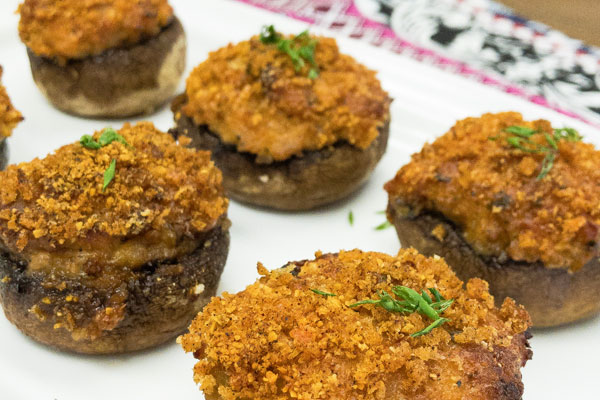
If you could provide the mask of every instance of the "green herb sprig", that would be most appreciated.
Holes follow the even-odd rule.
[[[114,178],[116,170],[116,159],[112,159],[112,160],[109,166],[104,173],[103,178],[103,184],[102,191],[104,192],[108,186],[112,181]]]
[[[86,148],[96,150],[106,146],[110,144],[115,141],[122,143],[126,146],[130,147],[126,140],[112,128],[105,128],[97,142],[91,135],[83,135],[80,139],[80,144]]]
[[[401,300],[393,297],[385,291],[378,292],[379,300],[368,299],[349,305],[352,308],[364,305],[372,304],[383,308],[388,311],[409,314],[416,312],[421,314],[434,321],[425,328],[412,334],[411,337],[416,337],[424,335],[430,332],[434,329],[449,321],[449,319],[441,317],[440,314],[450,307],[454,300],[452,299],[446,299],[434,288],[428,289],[434,299],[423,289],[420,294],[414,290],[404,286],[394,286],[391,291]]]
[[[264,26],[260,35],[261,42],[265,44],[273,44],[282,52],[288,55],[291,59],[297,73],[308,63],[311,65],[308,74],[308,78],[315,80],[319,75],[319,69],[314,57],[317,41],[316,39],[310,37],[307,29],[291,39],[286,39],[276,31],[273,25]]]
[[[387,220],[385,221],[374,228],[374,229],[379,231],[380,230],[384,230],[389,228],[393,225],[388,221]]]
[[[83,135],[80,139],[80,144],[84,147],[90,149],[95,149],[93,150],[99,149],[102,147],[92,136],[88,135]]]
[[[116,141],[128,147],[131,147],[124,138],[113,129],[111,128],[105,128],[97,142],[91,135],[83,135],[80,139],[80,143],[83,147],[94,150],[97,150],[110,144]],[[103,184],[102,191],[103,193],[115,177],[116,169],[116,159],[112,159],[110,164],[103,174]]]
[[[583,138],[575,129],[567,128],[554,129],[553,133],[542,132],[527,127],[519,126],[510,126],[503,130],[511,135],[506,136],[506,142],[513,147],[527,153],[540,154],[545,154],[540,171],[536,179],[541,180],[547,175],[552,168],[555,160],[559,153],[558,143],[562,140],[570,142],[575,142],[579,141]],[[531,136],[538,134],[544,135],[547,145],[540,144],[531,140]],[[487,139],[494,141],[500,138],[500,136],[494,136]]]
[[[326,292],[316,289],[309,289],[316,294],[321,295],[327,297],[333,297],[338,296],[335,294]]]
[[[352,210],[350,210],[348,214],[348,221],[351,227],[352,226],[354,225],[354,215]]]

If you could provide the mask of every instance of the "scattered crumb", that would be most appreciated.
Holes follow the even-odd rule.
[[[443,242],[445,238],[447,232],[442,224],[438,224],[432,231],[431,234],[441,242]]]

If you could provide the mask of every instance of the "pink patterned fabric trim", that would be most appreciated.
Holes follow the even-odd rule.
[[[553,105],[542,96],[528,92],[527,90],[500,77],[494,77],[477,69],[473,68],[462,62],[443,56],[432,50],[421,47],[398,37],[391,28],[384,24],[365,18],[351,0],[236,0],[241,2],[318,26],[336,31],[356,39],[364,40],[378,47],[385,48],[394,52],[407,55],[415,59],[461,75],[498,89],[510,94],[526,99],[533,103],[549,108],[560,113],[580,120],[593,125],[600,126],[600,124],[595,124],[575,113]]]

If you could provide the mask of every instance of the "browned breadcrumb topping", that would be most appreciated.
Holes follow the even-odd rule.
[[[499,310],[495,306],[485,281],[474,279],[464,286],[441,258],[427,258],[411,249],[400,251],[396,257],[357,250],[322,256],[314,260],[296,263],[270,273],[259,263],[259,272],[263,277],[238,294],[224,293],[222,298],[214,298],[194,320],[188,333],[178,340],[187,352],[192,352],[199,361],[194,367],[194,378],[209,399],[403,399],[500,399],[498,388],[502,380],[520,385],[520,369],[530,355],[521,334],[530,326],[528,313],[508,298]],[[393,285],[404,285],[419,291],[423,288],[436,287],[444,297],[456,299],[454,303],[443,315],[452,320],[424,336],[413,338],[409,335],[425,327],[431,322],[419,314],[403,315],[372,306],[349,308],[349,304],[368,298],[376,298],[375,293],[381,290],[391,292]],[[338,295],[329,297],[313,293],[310,288]]]
[[[102,242],[103,237],[128,239],[156,231],[163,234],[166,229],[178,236],[191,237],[196,233],[210,230],[227,210],[228,202],[223,193],[221,173],[210,160],[210,153],[186,148],[177,144],[171,136],[156,129],[152,123],[143,122],[135,125],[125,124],[118,132],[128,142],[127,146],[116,141],[98,150],[88,149],[77,143],[64,146],[45,158],[11,166],[0,174],[0,244],[19,254],[27,247],[52,250],[58,247],[67,247],[79,240]],[[113,159],[117,160],[115,177],[106,190],[102,190],[104,173]],[[94,136],[97,140],[102,132],[96,132]]]
[[[13,130],[19,122],[23,120],[23,118],[20,112],[14,108],[12,104],[5,88],[1,82],[3,71],[2,67],[0,65],[0,140],[6,137],[10,136]]]
[[[200,125],[206,125],[226,143],[236,145],[238,151],[251,153],[259,156],[259,162],[281,161],[308,150],[320,150],[339,141],[345,141],[361,149],[367,148],[378,135],[378,130],[389,117],[390,100],[387,93],[382,89],[374,71],[369,70],[349,56],[341,54],[334,39],[319,36],[314,57],[319,68],[319,76],[314,80],[307,77],[309,65],[297,72],[289,56],[280,51],[273,45],[262,43],[256,35],[248,41],[229,45],[210,54],[207,60],[196,67],[187,80],[186,92],[188,101],[181,111]]]
[[[169,24],[173,16],[173,10],[166,0],[25,0],[19,7],[20,16],[19,31],[21,39],[36,55],[55,59],[62,63],[69,59],[82,58],[99,54],[108,49],[135,44],[146,38],[157,35],[163,27]]]
[[[600,209],[600,153],[590,144],[562,140],[558,143],[559,152],[552,168],[544,179],[537,179],[545,155],[526,153],[507,144],[505,140],[489,140],[490,137],[506,135],[503,131],[509,126],[524,126],[552,134],[552,126],[546,120],[524,121],[520,113],[509,112],[496,114],[486,114],[479,118],[468,118],[458,122],[450,131],[412,156],[412,161],[400,169],[395,178],[385,185],[392,201],[400,201],[414,208],[417,213],[424,209],[439,212],[459,226],[468,242],[481,254],[502,257],[508,256],[514,260],[530,262],[542,261],[549,268],[561,267],[577,270],[592,258],[598,256],[597,243],[599,239]],[[545,141],[544,135],[533,135],[534,140]]]

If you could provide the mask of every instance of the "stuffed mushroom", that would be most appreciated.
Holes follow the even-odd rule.
[[[198,382],[207,400],[260,399],[434,399],[520,400],[523,392],[520,370],[531,356],[527,340],[530,321],[526,311],[509,298],[497,309],[485,282],[476,278],[464,285],[439,257],[427,258],[412,250],[400,250],[397,256],[355,250],[325,255],[318,253],[316,259],[290,263],[282,269],[269,272],[259,263],[260,279],[238,294],[226,294],[211,301],[192,323],[189,333],[178,338],[185,350],[194,354],[198,361],[194,369],[194,380]]]
[[[33,77],[40,90],[54,106],[69,113],[89,117],[106,117],[115,118],[151,112],[169,99],[175,91],[185,67],[186,41],[182,25],[175,16],[167,0],[25,0],[19,9],[20,16],[19,33],[22,41],[27,47]]]
[[[150,122],[133,125],[126,124],[118,131],[108,128],[91,136],[83,136],[80,142],[62,147],[46,158],[11,166],[0,174],[0,283],[0,298],[6,317],[25,334],[40,342],[57,348],[81,353],[98,354],[129,352],[158,345],[178,335],[214,294],[227,257],[229,241],[227,211],[228,201],[223,194],[220,171],[213,165],[207,152],[185,148],[174,141],[171,135],[156,130]]]
[[[225,189],[231,197],[242,202],[284,210],[300,210],[314,208],[346,197],[367,180],[386,149],[390,119],[389,106],[391,101],[373,72],[340,51],[334,39],[312,36],[305,32],[295,36],[281,35],[271,26],[260,35],[239,43],[226,46],[210,54],[207,60],[196,67],[187,80],[186,92],[174,101],[172,106],[177,126],[173,131],[176,135],[188,135],[196,147],[210,150],[216,163],[223,171]]]

